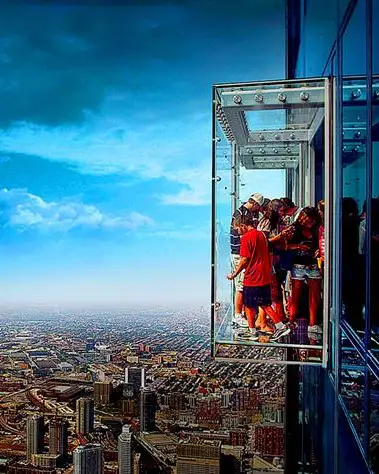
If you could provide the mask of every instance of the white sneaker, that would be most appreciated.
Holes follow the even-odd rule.
[[[238,333],[237,338],[240,339],[248,341],[258,341],[259,339],[259,337],[256,330],[254,329],[248,328],[247,330],[242,332]]]
[[[271,335],[270,340],[275,341],[279,340],[280,338],[285,336],[289,334],[291,332],[291,328],[289,326],[285,325],[280,329],[276,328],[275,333]]]
[[[232,321],[234,325],[244,328],[248,328],[248,323],[246,319],[241,316],[234,316]]]
[[[315,326],[309,326],[308,329],[308,333],[315,334],[322,334],[322,332],[323,332],[321,327],[317,325],[313,325]]]

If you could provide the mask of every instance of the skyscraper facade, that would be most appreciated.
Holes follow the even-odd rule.
[[[125,383],[127,384],[131,384],[133,387],[135,393],[139,393],[140,389],[145,387],[145,369],[140,367],[127,367],[125,370]]]
[[[34,415],[29,417],[28,416],[26,428],[27,438],[27,457],[28,461],[31,461],[33,455],[41,452],[43,448],[44,444],[44,421],[43,416],[38,415]]]
[[[112,388],[112,383],[107,381],[108,382],[95,382],[94,385],[94,400],[95,404],[103,405],[107,405],[110,403],[110,399]]]
[[[74,474],[103,474],[104,465],[103,454],[103,447],[99,444],[89,444],[80,446],[74,450],[73,454]]]
[[[177,451],[177,474],[220,474],[221,441],[211,441],[196,439],[191,439],[188,441],[179,443]]]
[[[133,460],[133,474],[140,474],[140,470],[141,454],[139,453],[135,453]]]
[[[378,273],[379,159],[379,2],[375,0],[286,0],[286,33],[287,37],[286,74],[287,79],[302,79],[304,83],[311,77],[331,77],[333,81],[333,128],[329,132],[333,140],[332,194],[328,204],[333,237],[329,243],[332,259],[331,266],[333,270],[331,281],[329,359],[326,369],[312,367],[301,369],[289,368],[287,378],[290,384],[291,400],[301,400],[291,409],[289,400],[286,407],[301,414],[301,431],[309,433],[309,438],[303,446],[296,447],[298,437],[294,432],[286,439],[294,439],[293,446],[287,446],[288,452],[294,453],[287,461],[287,469],[298,469],[298,458],[311,463],[314,457],[319,459],[317,472],[349,474],[379,472],[379,425],[376,417],[379,381],[378,305],[377,277]],[[287,431],[292,428],[292,422],[296,418],[287,415]],[[295,396],[295,388],[299,380],[303,380],[298,389],[300,397]]]
[[[121,433],[118,438],[118,456],[119,470],[119,474],[132,474],[132,461],[131,448],[132,434],[128,425],[124,425]]]
[[[77,400],[76,405],[76,430],[78,434],[85,435],[93,431],[94,425],[94,403],[92,399],[86,398],[82,398]]]
[[[147,432],[155,430],[155,417],[157,406],[157,401],[155,392],[150,390],[145,389],[141,389],[140,414],[140,430]]]
[[[53,455],[59,455],[66,456],[68,451],[68,424],[67,420],[56,418],[50,419],[49,428],[49,453]]]

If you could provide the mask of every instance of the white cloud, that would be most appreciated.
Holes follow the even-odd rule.
[[[179,121],[174,119],[160,121],[158,116],[142,120],[134,120],[122,111],[122,115],[112,109],[111,97],[104,105],[99,115],[87,114],[87,123],[80,127],[47,127],[26,123],[15,124],[11,129],[0,131],[0,149],[5,153],[20,153],[39,156],[54,161],[66,162],[87,173],[98,174],[131,174],[143,179],[165,178],[184,187],[174,195],[163,194],[159,196],[163,204],[174,204],[201,205],[210,203],[210,138],[209,134],[210,122],[209,114],[191,114]]]
[[[103,213],[95,206],[76,201],[66,199],[59,202],[51,201],[49,202],[44,200],[40,197],[30,193],[23,189],[9,189],[0,189],[0,211],[3,215],[2,220],[4,224],[22,230],[33,228],[38,229],[47,229],[63,231],[68,231],[75,228],[85,227],[89,228],[116,229],[135,230],[141,227],[152,225],[153,221],[150,217],[136,212],[132,212],[126,216],[118,217],[109,216]]]
[[[168,178],[173,181],[180,182],[186,187],[175,194],[161,194],[159,197],[162,203],[166,205],[190,205],[194,206],[199,205],[205,205],[210,203],[211,185],[210,163],[202,163],[198,168],[186,170],[182,175],[182,171],[172,171],[167,174]]]

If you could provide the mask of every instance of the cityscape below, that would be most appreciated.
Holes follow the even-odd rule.
[[[285,440],[285,367],[248,363],[240,365],[212,362],[210,357],[209,314],[205,307],[175,309],[81,310],[62,310],[36,307],[32,309],[2,309],[0,318],[2,327],[0,338],[0,472],[19,473],[51,473],[97,474],[104,473],[235,473],[284,472]]]

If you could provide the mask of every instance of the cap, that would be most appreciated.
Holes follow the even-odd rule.
[[[263,205],[265,200],[264,199],[263,195],[262,195],[259,193],[255,193],[250,196],[250,200],[251,200],[255,201],[258,205],[262,206]]]

